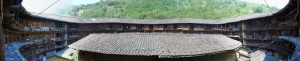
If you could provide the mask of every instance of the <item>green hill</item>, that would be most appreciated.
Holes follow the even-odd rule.
[[[182,18],[191,18],[212,19],[216,19],[227,18],[241,15],[257,13],[268,12],[270,11],[268,7],[262,4],[249,3],[247,2],[236,0],[102,0],[98,2],[97,3],[84,5],[80,5],[73,7],[67,11],[69,15],[77,17],[86,18],[124,18],[145,19],[163,19]],[[272,10],[279,10],[275,7],[271,7]]]

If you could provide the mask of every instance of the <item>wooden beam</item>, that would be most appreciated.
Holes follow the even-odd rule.
[[[299,10],[297,8],[297,12],[294,17],[293,20],[297,18],[299,13]]]
[[[297,8],[295,9],[290,12],[290,13],[285,16],[285,19],[287,17],[295,11],[297,10]]]
[[[13,5],[3,8],[5,11],[18,11],[22,9],[21,5]]]

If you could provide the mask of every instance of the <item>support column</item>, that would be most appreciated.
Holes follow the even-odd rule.
[[[298,0],[297,1],[297,6],[298,12],[300,12],[299,3],[300,1]],[[300,38],[300,26],[298,31],[299,35],[298,35]],[[300,21],[300,17],[298,17],[298,21]],[[296,15],[300,15],[300,14],[298,14]],[[299,22],[298,23],[299,25]]]
[[[64,26],[64,28],[66,31],[64,33],[64,41],[65,41],[64,45],[69,45],[67,44],[68,38],[68,33],[67,35],[68,31],[68,27],[67,22]]]
[[[0,0],[0,10],[1,8],[0,13],[1,13],[0,16],[0,59],[1,57],[0,61],[5,61],[5,53],[4,49],[5,47],[5,43],[3,39],[3,33],[2,29],[3,31],[2,27],[3,15],[2,11],[3,13],[3,0]]]
[[[279,52],[277,51],[275,51],[275,53],[274,57],[276,58],[280,58],[281,57]]]
[[[242,30],[241,30],[242,32],[240,33],[242,33],[242,37],[240,38],[246,38],[246,32],[244,31],[242,31],[243,30],[246,30],[246,24],[245,23],[247,22],[243,21],[241,22],[241,26]],[[245,44],[246,44],[246,40],[242,39],[242,43]]]
[[[298,35],[300,38],[300,26],[297,28],[299,29],[298,31]]]

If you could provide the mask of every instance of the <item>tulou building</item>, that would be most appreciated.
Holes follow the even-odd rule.
[[[188,18],[174,19],[159,19],[155,20],[137,19],[111,18],[92,18],[86,19],[69,17],[46,14],[32,13],[26,11],[21,4],[22,0],[1,0],[1,24],[0,28],[2,36],[0,36],[0,61],[37,61],[42,60],[46,57],[50,57],[54,55],[76,61],[281,61],[300,61],[300,21],[299,10],[300,0],[289,0],[289,3],[282,9],[276,12],[270,13],[261,13],[248,15],[244,15],[232,18],[222,19],[192,19]]]

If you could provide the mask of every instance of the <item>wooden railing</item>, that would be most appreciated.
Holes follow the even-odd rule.
[[[241,31],[241,28],[211,28],[211,30],[224,31]]]
[[[133,28],[129,29],[119,28],[89,28],[87,29],[83,28],[85,29],[81,28],[69,28],[68,31],[241,31],[241,28],[213,28],[209,29],[201,28],[195,28],[191,29],[183,28],[170,29],[166,28],[159,29],[155,29],[141,28]]]
[[[67,31],[67,30],[63,28],[49,27],[24,27],[25,31],[28,32],[52,32],[57,31],[55,32],[62,31]]]
[[[279,24],[280,28],[290,27],[299,25],[299,22],[296,20],[289,20],[285,22]]]
[[[251,43],[247,42],[249,43],[243,45],[248,46],[255,47],[259,48],[270,49],[282,52],[286,54],[292,55],[293,52],[295,52],[287,47],[282,46],[274,44],[262,43]]]
[[[247,36],[243,38],[246,39],[252,39],[265,40],[269,40],[273,39],[277,37],[277,35],[271,35],[267,36],[257,35],[253,36],[255,35],[245,35]]]
[[[22,46],[20,49],[20,52],[26,59],[31,60],[33,59],[33,57],[43,53],[45,53],[49,51],[55,51],[56,49],[66,47],[66,45],[64,44],[58,44],[55,42],[62,41],[60,37],[57,37],[57,38],[41,39],[37,39],[33,40],[34,42],[34,43]]]

